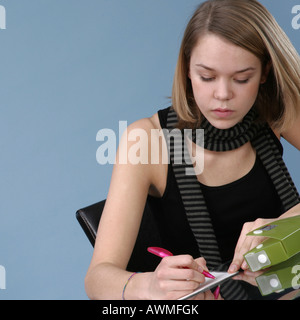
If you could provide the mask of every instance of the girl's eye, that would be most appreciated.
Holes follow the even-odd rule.
[[[214,80],[214,78],[208,78],[201,76],[201,80],[205,82],[210,82]]]
[[[201,80],[205,82],[211,82],[215,80],[215,78],[213,77],[207,77],[201,76]],[[245,84],[249,82],[249,79],[241,80],[236,79],[235,82],[239,84]]]
[[[246,80],[234,80],[238,83],[241,84],[245,84],[249,82],[249,79],[244,79]]]

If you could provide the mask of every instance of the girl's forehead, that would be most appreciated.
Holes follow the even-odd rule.
[[[236,71],[241,71],[250,68],[256,68],[260,66],[260,61],[254,54],[249,51],[230,42],[218,36],[211,34],[201,37],[192,51],[191,60],[191,66],[200,67],[208,67],[205,69],[212,69],[216,71],[220,68],[224,69],[228,69]]]

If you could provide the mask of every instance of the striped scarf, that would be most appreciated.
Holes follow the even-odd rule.
[[[227,151],[239,148],[247,142],[251,142],[268,173],[281,200],[284,210],[288,210],[300,202],[299,195],[282,158],[281,154],[272,136],[270,127],[266,124],[262,125],[255,122],[257,115],[253,107],[245,117],[242,122],[230,129],[222,130],[215,128],[205,119],[200,127],[204,129],[204,148],[213,151]],[[184,142],[182,148],[179,148],[173,144],[168,143],[171,162],[189,224],[197,242],[200,255],[206,259],[208,268],[218,270],[222,263],[217,242],[210,217],[200,185],[197,179],[196,175],[186,175],[187,169],[193,168],[193,163],[184,159],[189,159],[189,153]],[[231,280],[222,285],[221,292],[225,299],[248,299],[247,294],[241,287],[239,282]],[[165,134],[167,141],[171,141],[168,135],[172,129],[172,136],[174,139],[174,131],[181,135],[180,131],[173,130],[178,122],[177,116],[173,108],[170,108],[167,120],[167,130]],[[180,157],[183,161],[179,163],[173,160]],[[193,131],[193,136],[195,139],[195,134]]]

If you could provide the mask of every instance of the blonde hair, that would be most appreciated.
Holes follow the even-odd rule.
[[[214,34],[226,39],[232,43],[249,51],[259,58],[264,69],[271,62],[271,68],[266,82],[261,85],[256,102],[256,106],[262,119],[268,122],[272,127],[282,130],[288,128],[299,113],[300,103],[300,61],[298,53],[283,30],[265,7],[256,0],[210,0],[201,4],[195,12],[188,24],[183,37],[175,73],[172,92],[172,104],[179,118],[179,127],[196,127],[201,120],[201,115],[194,99],[191,83],[188,76],[190,60],[192,51],[201,37],[206,34]]]

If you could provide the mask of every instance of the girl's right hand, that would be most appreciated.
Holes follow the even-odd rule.
[[[199,285],[205,281],[205,277],[202,273],[203,270],[207,270],[205,258],[199,258],[195,260],[191,255],[179,255],[177,256],[171,256],[163,258],[153,273],[151,273],[149,287],[149,299],[154,300],[175,300],[194,291]]]

